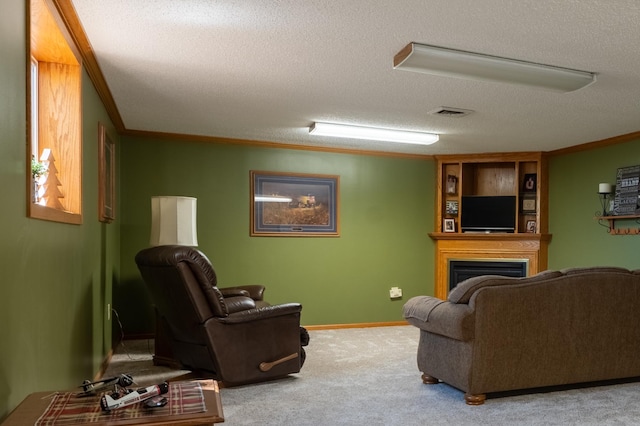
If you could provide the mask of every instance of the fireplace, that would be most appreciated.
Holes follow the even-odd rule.
[[[450,259],[448,264],[449,276],[449,290],[453,289],[458,283],[472,277],[483,275],[498,275],[512,277],[523,277],[527,276],[528,262],[526,259],[520,259],[512,260],[504,259],[458,260]]]

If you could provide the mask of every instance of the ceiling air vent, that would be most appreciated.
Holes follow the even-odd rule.
[[[446,107],[440,107],[428,112],[428,114],[449,117],[462,117],[470,114],[475,111],[465,109]]]

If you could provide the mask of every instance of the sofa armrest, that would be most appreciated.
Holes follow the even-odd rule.
[[[418,296],[410,299],[403,307],[404,317],[409,323],[423,330],[461,341],[467,341],[472,339],[474,334],[474,311],[469,305],[463,304],[456,304],[429,296]]]

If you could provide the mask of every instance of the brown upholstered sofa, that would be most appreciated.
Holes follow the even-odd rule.
[[[427,296],[413,297],[404,306],[404,315],[408,322],[421,329],[417,360],[425,384],[434,384],[442,381],[465,392],[465,399],[469,405],[481,405],[490,393],[636,377],[640,376],[640,270],[631,271],[615,267],[591,267],[542,272],[527,278],[513,278],[498,276],[483,276],[471,278],[458,284],[450,293],[446,301]]]

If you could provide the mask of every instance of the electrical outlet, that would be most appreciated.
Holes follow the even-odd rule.
[[[403,297],[402,296],[402,289],[397,287],[392,287],[389,292],[389,295],[391,299],[395,299]]]

